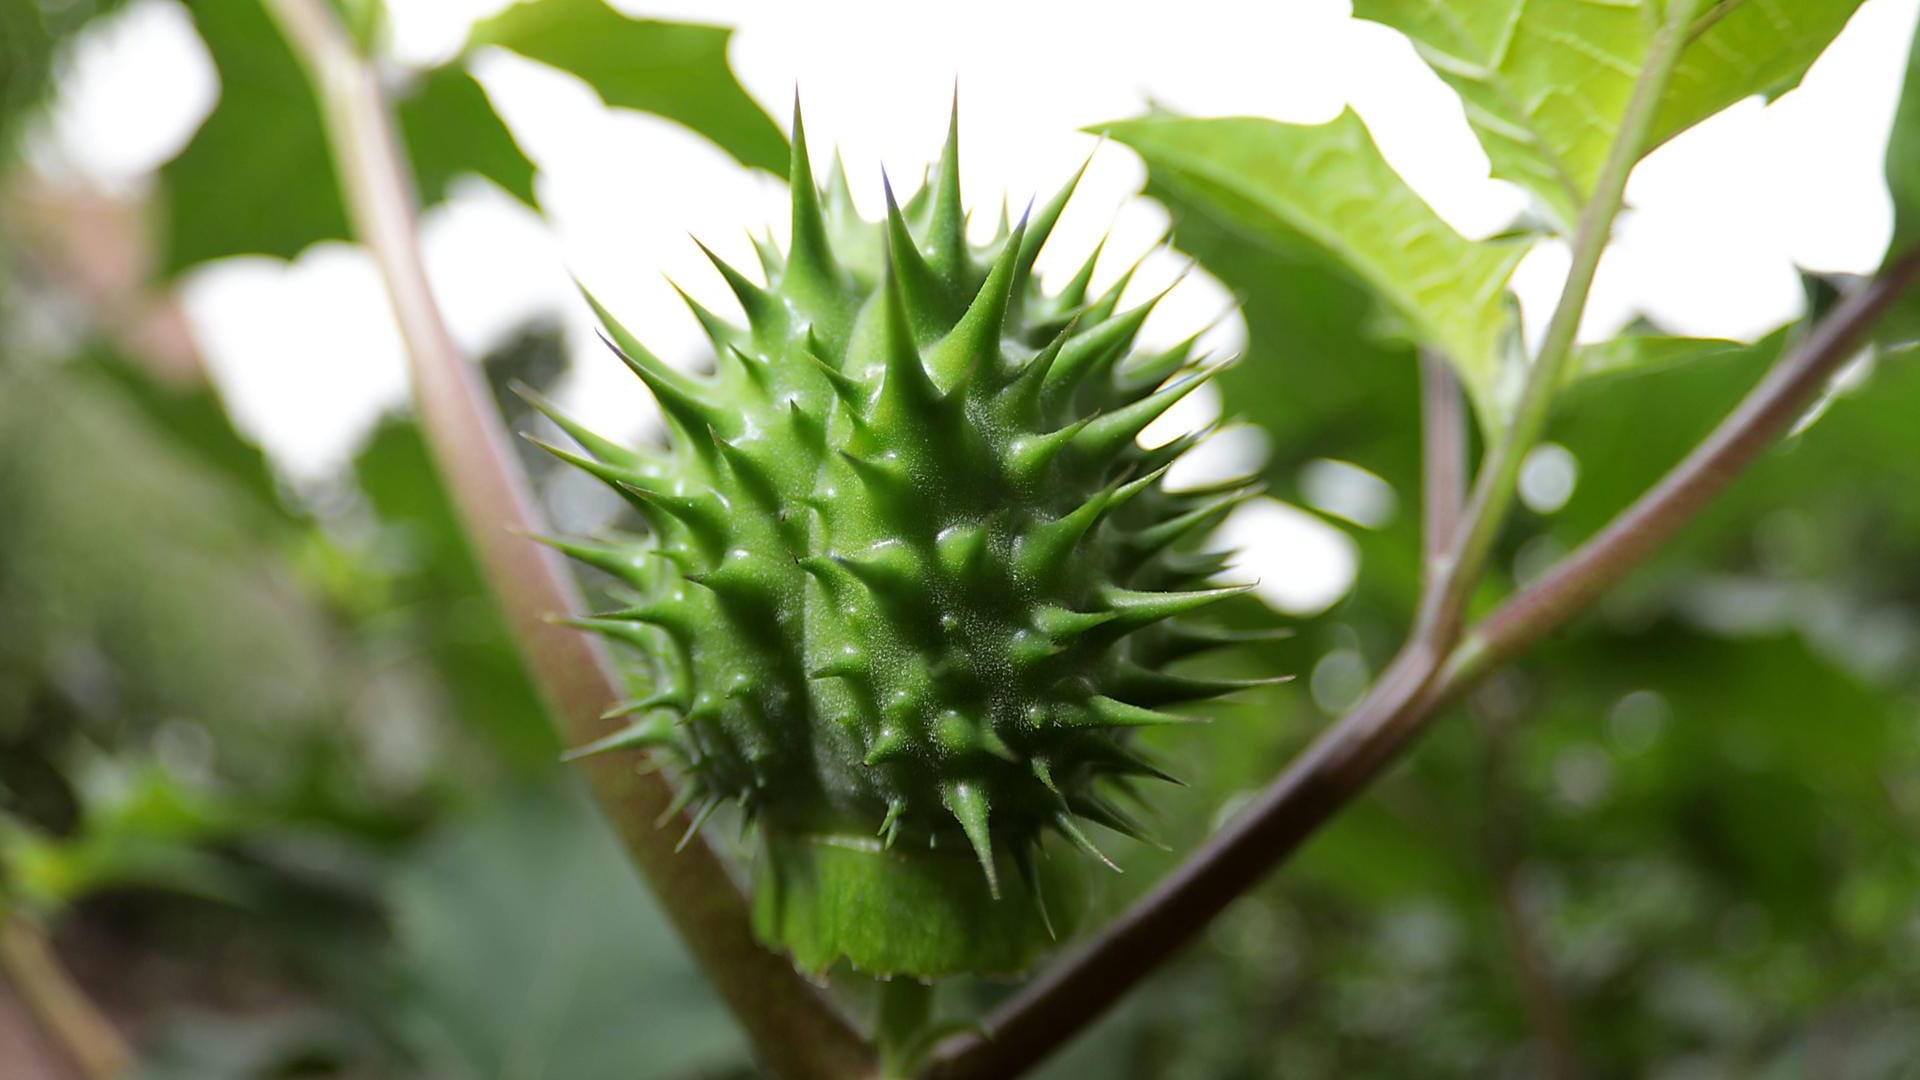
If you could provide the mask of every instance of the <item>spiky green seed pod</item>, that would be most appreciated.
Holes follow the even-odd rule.
[[[714,374],[695,378],[665,366],[595,304],[613,347],[658,399],[672,434],[668,451],[630,450],[556,417],[584,452],[555,451],[626,495],[654,531],[640,540],[562,547],[629,586],[631,606],[589,619],[588,626],[637,647],[652,694],[630,706],[633,725],[587,751],[647,747],[667,754],[700,821],[726,799],[736,800],[764,837],[754,899],[759,933],[812,972],[844,960],[867,972],[921,976],[1024,970],[1060,929],[1046,910],[1062,861],[1043,868],[1035,856],[1051,832],[1104,862],[1081,823],[1138,831],[1108,796],[1117,784],[1166,774],[1130,745],[1134,728],[1184,722],[1164,708],[1237,688],[1165,673],[1164,664],[1216,642],[1179,619],[1240,590],[1206,587],[1220,560],[1193,552],[1191,542],[1246,492],[1167,492],[1159,477],[1191,441],[1142,450],[1137,433],[1213,374],[1186,347],[1150,354],[1132,346],[1152,303],[1118,311],[1121,285],[1090,298],[1091,262],[1058,293],[1040,289],[1032,267],[1073,186],[981,247],[965,239],[955,134],[924,190],[874,224],[857,217],[838,169],[823,195],[796,118],[792,160],[792,242],[785,254],[761,247],[767,286],[714,258],[748,317],[739,328],[694,305],[717,353]],[[1024,894],[1001,896],[1016,877]]]

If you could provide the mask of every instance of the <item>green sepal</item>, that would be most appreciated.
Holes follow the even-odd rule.
[[[966,973],[1011,976],[1023,973],[1061,936],[1071,934],[1082,906],[1082,886],[1070,859],[1035,859],[1036,888],[1045,906],[1019,888],[994,898],[975,853],[966,846],[931,848],[905,842],[889,850],[881,839],[869,835],[781,832],[766,828],[755,875],[753,911],[756,933],[765,944],[786,951],[802,971],[822,976],[841,963],[877,976],[910,975],[927,978]],[[1010,881],[1023,880],[1012,851],[995,852],[996,877]]]

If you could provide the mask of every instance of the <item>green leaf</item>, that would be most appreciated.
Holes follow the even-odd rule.
[[[1300,502],[1296,475],[1300,465],[1319,456],[1351,461],[1409,492],[1418,477],[1417,356],[1412,345],[1370,332],[1374,298],[1321,253],[1282,251],[1261,242],[1201,204],[1165,188],[1155,174],[1146,191],[1169,208],[1176,245],[1194,256],[1237,297],[1249,331],[1242,362],[1228,367],[1218,378],[1227,414],[1245,417],[1263,429],[1271,445],[1270,485],[1278,496]]]
[[[444,200],[451,180],[462,173],[476,173],[486,177],[530,207],[538,207],[533,185],[535,169],[496,114],[480,85],[460,66],[451,66],[430,70],[399,103],[399,117],[424,203],[431,205]]]
[[[219,103],[186,148],[160,171],[169,206],[164,272],[170,277],[199,262],[245,253],[291,258],[316,241],[348,238],[348,226],[318,106],[307,78],[282,36],[256,0],[222,0],[193,6],[190,10],[217,68],[222,88]],[[467,173],[483,175],[531,206],[533,167],[489,105],[480,88],[462,68],[430,70],[402,92],[396,109],[423,200],[430,205],[443,199],[454,176]]]
[[[1247,326],[1242,358],[1217,379],[1226,413],[1259,426],[1269,450],[1262,476],[1271,495],[1296,505],[1308,505],[1308,464],[1327,456],[1368,470],[1394,488],[1399,510],[1381,528],[1358,528],[1334,521],[1358,545],[1361,568],[1354,591],[1324,616],[1330,620],[1379,619],[1382,632],[1396,632],[1411,616],[1421,574],[1419,539],[1419,364],[1412,342],[1380,332],[1379,301],[1323,251],[1278,249],[1204,203],[1168,189],[1157,171],[1148,177],[1145,193],[1166,205],[1173,218],[1173,240],[1235,294]],[[1263,653],[1268,665],[1230,675],[1309,670],[1317,654],[1306,635],[1285,646],[1299,646],[1298,655]],[[1264,782],[1268,763],[1256,763],[1247,784]],[[1269,612],[1247,625],[1268,625]]]
[[[0,533],[0,682],[0,730],[15,712],[31,722],[43,709],[17,687],[60,678],[63,651],[84,647],[97,661],[113,693],[76,698],[86,737],[105,743],[175,717],[207,728],[223,761],[248,761],[262,779],[296,768],[312,736],[339,732],[334,710],[352,685],[327,614],[285,568],[283,546],[297,534],[289,521],[245,478],[244,452],[210,429],[190,443],[173,437],[173,423],[219,424],[217,410],[198,409],[162,420],[146,413],[147,404],[92,364],[78,359],[62,364],[21,363],[0,372]],[[233,465],[214,465],[214,456],[232,457]]]
[[[1671,848],[1701,874],[1719,878],[1732,894],[1762,904],[1784,933],[1818,932],[1831,909],[1831,879],[1851,862],[1904,855],[1910,848],[1898,810],[1888,804],[1882,778],[1911,770],[1915,744],[1906,734],[1908,708],[1817,651],[1800,635],[1774,631],[1736,638],[1715,635],[1674,619],[1621,635],[1597,627],[1577,640],[1548,647],[1533,662],[1555,689],[1555,703],[1525,738],[1540,750],[1534,783],[1550,792],[1558,752],[1604,733],[1616,736],[1619,696],[1634,691],[1657,693],[1670,713],[1634,755],[1618,755],[1617,796],[1589,816],[1557,828],[1548,814],[1537,819],[1544,845],[1594,858]]]
[[[604,825],[576,789],[550,785],[491,798],[480,816],[446,830],[408,860],[391,890],[398,958],[418,1014],[409,1040],[425,1060],[421,1075],[456,1077],[517,1076],[601,1080],[639,1076],[728,1075],[747,1064],[737,1029],[652,903]]]
[[[187,787],[153,764],[135,765],[104,759],[84,761],[79,769],[93,781],[82,826],[74,835],[56,838],[0,812],[0,878],[16,902],[45,914],[101,890],[132,886],[159,888],[219,901],[241,902],[244,890],[230,869],[204,848],[213,842],[242,832],[249,819],[239,806]]]
[[[1412,485],[1418,477],[1417,357],[1413,346],[1367,332],[1374,300],[1367,291],[1321,259],[1281,252],[1249,239],[1247,234],[1151,182],[1147,191],[1170,207],[1178,247],[1194,255],[1238,297],[1249,334],[1243,362],[1230,367],[1218,378],[1227,414],[1244,416],[1265,430],[1276,466],[1289,471],[1318,456],[1352,461],[1397,485]],[[1291,471],[1270,476],[1276,494],[1298,501]]]
[[[1895,229],[1890,251],[1902,251],[1920,242],[1920,30],[1916,30],[1915,41],[1910,48],[1903,86],[1886,153],[1885,172],[1895,207]]]
[[[726,59],[730,28],[628,18],[598,0],[528,0],[476,26],[470,44],[500,46],[575,75],[592,85],[608,105],[645,111],[673,120],[712,140],[742,163],[784,175],[790,155],[782,131],[739,85]]]
[[[1326,457],[1356,464],[1385,480],[1397,493],[1400,511],[1383,529],[1351,529],[1337,522],[1362,547],[1362,568],[1355,596],[1335,608],[1333,617],[1352,618],[1357,601],[1398,628],[1410,617],[1420,572],[1416,513],[1420,468],[1417,352],[1412,343],[1383,331],[1377,298],[1328,253],[1303,244],[1279,247],[1273,238],[1242,227],[1211,200],[1191,198],[1163,182],[1164,169],[1154,166],[1145,192],[1169,208],[1175,245],[1194,256],[1237,297],[1249,334],[1240,363],[1231,366],[1217,379],[1226,413],[1259,426],[1270,449],[1263,476],[1273,496],[1307,506],[1303,466]]]
[[[1559,401],[1547,436],[1572,451],[1579,462],[1579,477],[1572,500],[1553,517],[1558,534],[1573,543],[1596,531],[1673,466],[1733,408],[1779,354],[1789,334],[1782,330],[1755,344],[1719,349],[1706,342],[1678,363],[1645,366],[1637,377],[1604,380],[1570,387]],[[1624,337],[1579,354],[1581,363],[1604,363],[1606,354],[1630,354],[1639,346],[1642,358],[1660,350],[1687,354],[1687,339]]]
[[[1915,454],[1911,418],[1920,414],[1920,366],[1908,358],[1881,356],[1848,379],[1811,421],[1766,454],[1668,546],[1656,564],[1626,587],[1660,594],[1672,575],[1703,567],[1721,571],[1754,554],[1756,522],[1766,522],[1766,575],[1792,574],[1810,580],[1843,579],[1887,596],[1903,596],[1920,557],[1920,455]],[[1582,542],[1655,482],[1732,410],[1807,326],[1801,322],[1751,344],[1703,353],[1683,363],[1649,369],[1633,378],[1579,384],[1566,391],[1548,436],[1572,452],[1580,464],[1573,499],[1550,519],[1550,532],[1562,546]]]
[[[1445,352],[1470,390],[1484,422],[1495,425],[1500,418],[1499,387],[1507,351],[1514,346],[1517,321],[1505,287],[1524,249],[1519,245],[1468,241],[1441,220],[1384,161],[1362,121],[1350,109],[1326,125],[1302,126],[1255,118],[1193,119],[1159,115],[1107,125],[1099,129],[1142,154],[1156,182],[1185,201],[1235,225],[1275,249],[1297,252],[1303,247],[1322,250],[1382,298],[1413,327],[1413,336]]]
[[[1355,0],[1355,16],[1383,23],[1408,35],[1428,65],[1461,95],[1469,120],[1490,157],[1494,175],[1520,183],[1541,198],[1563,228],[1570,228],[1592,189],[1613,141],[1659,18],[1659,5],[1643,0],[1506,0],[1469,4],[1422,0]],[[1725,0],[1707,7],[1674,71],[1651,133],[1648,150],[1746,96],[1790,90],[1845,24],[1861,0]]]
[[[1889,262],[1920,244],[1920,30],[1916,30],[1915,41],[1910,48],[1904,82],[1886,153],[1885,171],[1895,210],[1894,232],[1887,255]],[[1881,340],[1900,345],[1920,341],[1920,299],[1910,290],[1889,314],[1877,332]]]
[[[1564,378],[1569,382],[1587,378],[1648,372],[1745,349],[1746,343],[1728,339],[1706,339],[1656,334],[1633,334],[1629,333],[1604,342],[1578,346]]]
[[[86,364],[117,389],[155,431],[177,449],[194,455],[210,472],[224,475],[237,493],[249,496],[271,515],[295,522],[299,515],[282,501],[279,483],[264,452],[238,432],[216,390],[209,384],[162,381],[136,360],[105,349],[96,349],[86,357]]]
[[[221,84],[220,101],[188,146],[160,171],[168,199],[164,272],[170,276],[200,262],[236,254],[263,254],[291,257],[318,240],[346,238],[347,226],[320,119],[309,85],[290,50],[259,4],[246,0],[224,0],[191,8],[195,24],[216,65]]]
[[[1876,583],[1874,587],[1900,596],[1920,556],[1920,454],[1916,454],[1911,420],[1920,408],[1920,366],[1909,359],[1882,357],[1859,383],[1834,396],[1815,421],[1766,455],[1672,544],[1666,559],[1728,560],[1749,550],[1754,521],[1767,520],[1771,529],[1770,572],[1791,565],[1808,577],[1835,576]],[[1596,526],[1671,465],[1759,380],[1788,337],[1778,332],[1746,349],[1635,379],[1597,394],[1569,393],[1554,437],[1572,449],[1582,464],[1574,501],[1555,520],[1570,535]]]

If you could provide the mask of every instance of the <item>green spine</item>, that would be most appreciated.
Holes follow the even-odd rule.
[[[867,972],[919,976],[1024,970],[1063,927],[1072,883],[1037,856],[1051,832],[1105,863],[1082,824],[1140,832],[1109,794],[1136,779],[1168,779],[1131,741],[1134,728],[1188,722],[1165,709],[1241,687],[1164,673],[1166,663],[1224,641],[1181,619],[1241,589],[1206,587],[1221,561],[1193,547],[1250,490],[1166,491],[1159,478],[1193,440],[1143,450],[1137,433],[1216,372],[1185,346],[1158,353],[1133,348],[1152,302],[1119,311],[1121,283],[1090,297],[1092,260],[1056,294],[1040,289],[1032,266],[1074,185],[977,248],[965,239],[955,128],[926,187],[876,224],[856,216],[837,165],[824,193],[817,186],[796,112],[791,172],[792,240],[786,253],[759,244],[767,286],[713,257],[748,317],[738,327],[691,302],[717,354],[714,374],[695,378],[663,364],[595,302],[609,343],[658,400],[672,434],[668,450],[627,449],[546,410],[583,451],[551,449],[625,495],[653,530],[648,536],[559,546],[624,583],[631,603],[581,623],[632,647],[652,694],[623,708],[632,725],[581,752],[647,748],[667,756],[699,821],[729,799],[762,828],[755,907],[758,932],[812,972],[845,960]],[[1011,875],[1024,895],[1001,896]]]

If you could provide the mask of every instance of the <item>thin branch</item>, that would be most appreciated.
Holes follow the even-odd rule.
[[[1513,657],[1584,609],[1641,564],[1696,515],[1804,413],[1840,367],[1856,354],[1872,327],[1900,293],[1920,277],[1920,247],[1899,258],[1874,282],[1839,305],[1772,369],[1706,439],[1645,494],[1569,557],[1496,610],[1466,639],[1449,665],[1448,685],[1461,685]]]
[[[1542,1059],[1540,1075],[1550,1080],[1575,1080],[1580,1074],[1577,1048],[1566,1006],[1540,944],[1524,901],[1516,868],[1508,864],[1492,868],[1500,909],[1500,921],[1519,983],[1522,1005]]]
[[[1640,72],[1592,194],[1582,208],[1566,281],[1526,380],[1514,418],[1502,436],[1494,441],[1475,483],[1460,538],[1445,567],[1446,587],[1434,617],[1448,635],[1456,630],[1513,502],[1522,463],[1543,432],[1564,377],[1601,256],[1607,248],[1631,170],[1647,147],[1659,105],[1685,42],[1699,0],[1670,0],[1664,20],[1650,42]]]
[[[1481,829],[1487,866],[1498,901],[1501,927],[1512,962],[1523,1008],[1541,1056],[1540,1073],[1549,1080],[1574,1080],[1580,1071],[1571,1017],[1527,905],[1521,885],[1522,811],[1510,774],[1513,730],[1520,717],[1516,708],[1488,708],[1481,695],[1469,704],[1480,722],[1485,815]]]
[[[0,973],[14,986],[51,1040],[60,1047],[87,1080],[112,1080],[125,1074],[134,1058],[116,1027],[98,1009],[64,967],[46,937],[22,917],[12,915],[0,923]]]
[[[605,653],[591,638],[548,620],[583,609],[577,587],[557,555],[525,538],[542,531],[539,515],[497,413],[475,371],[455,345],[432,294],[418,246],[412,174],[398,141],[374,63],[361,55],[325,0],[264,0],[308,70],[320,103],[350,217],[383,275],[410,357],[415,401],[427,442],[546,705],[570,740],[583,744],[605,733],[603,715],[623,694]],[[689,826],[683,814],[664,829],[654,824],[672,802],[673,792],[664,777],[638,774],[631,762],[606,754],[584,764],[590,786],[671,920],[750,1035],[764,1063],[785,1076],[842,1077],[870,1073],[873,1059],[854,1029],[819,991],[799,976],[786,959],[759,947],[751,932],[748,904],[719,854],[701,841],[676,854],[675,841]]]
[[[1466,500],[1468,469],[1468,430],[1464,396],[1458,379],[1445,357],[1429,348],[1421,351],[1423,506],[1423,565],[1428,583],[1437,580],[1455,539]]]

